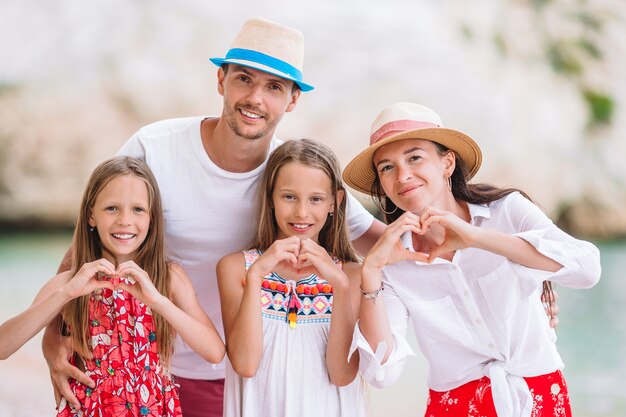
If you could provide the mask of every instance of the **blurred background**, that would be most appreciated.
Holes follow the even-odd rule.
[[[222,101],[216,90],[216,69],[207,58],[224,55],[242,24],[248,17],[261,16],[301,29],[306,38],[305,80],[317,87],[313,92],[303,94],[295,111],[286,115],[277,132],[282,139],[309,137],[330,144],[344,165],[367,144],[370,124],[381,108],[398,101],[412,101],[432,107],[448,126],[467,132],[480,143],[485,159],[476,181],[519,187],[529,192],[555,222],[576,236],[594,241],[602,251],[603,277],[595,288],[581,292],[558,287],[561,324],[557,331],[575,416],[626,416],[626,281],[626,70],[626,4],[618,0],[446,0],[359,0],[242,1],[219,4],[198,0],[165,1],[113,0],[102,2],[7,0],[0,3],[0,294],[0,323],[27,307],[41,285],[53,274],[66,248],[87,176],[98,163],[114,154],[130,135],[146,123],[172,117],[221,114]],[[54,404],[45,364],[40,354],[40,335],[8,360],[0,362],[0,417],[54,415]],[[401,382],[386,390],[368,389],[372,415],[422,416],[426,395],[424,359],[419,354],[409,362]],[[358,196],[372,210],[371,200]]]

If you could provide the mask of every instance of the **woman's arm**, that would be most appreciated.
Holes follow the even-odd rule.
[[[393,288],[388,283],[376,298],[369,298],[361,297],[359,320],[354,336],[354,345],[358,348],[360,355],[360,372],[368,383],[377,388],[385,388],[395,383],[402,373],[407,357],[414,353],[406,340],[406,334],[410,318],[408,310]],[[363,279],[366,280],[367,271],[363,275]]]
[[[445,228],[445,238],[443,243],[431,252],[429,261],[446,252],[471,247],[482,249],[505,257],[514,263],[525,267],[547,272],[539,277],[540,280],[552,280],[566,286],[577,288],[587,288],[592,286],[599,280],[600,272],[599,251],[591,243],[575,239],[556,227],[551,221],[536,205],[517,193],[512,193],[501,202],[502,206],[497,214],[506,217],[506,221],[515,232],[510,234],[469,224],[452,213],[429,207],[421,216],[422,230],[425,234],[432,225],[439,224]]]
[[[217,276],[228,357],[236,373],[243,377],[251,378],[256,374],[263,352],[263,329],[260,299],[260,290],[263,276],[251,267],[246,276],[245,261],[243,253],[239,252],[227,256],[221,259],[217,266]]]
[[[394,346],[393,339],[382,294],[382,270],[385,265],[391,264],[404,260],[428,261],[428,257],[424,254],[410,251],[402,246],[401,237],[405,232],[418,233],[422,230],[419,217],[408,211],[387,227],[382,235],[373,246],[363,262],[361,273],[361,291],[372,295],[376,293],[376,298],[362,299],[359,315],[359,328],[375,353],[380,343],[385,342],[387,348],[381,364],[385,363]]]
[[[540,252],[532,245],[525,240],[514,235],[510,235],[494,230],[482,228],[477,228],[472,246],[476,248],[485,250],[505,257],[511,261],[524,266],[549,272],[555,272],[564,267],[560,263],[544,255]]]
[[[499,231],[471,225],[453,213],[432,207],[428,207],[420,217],[422,233],[427,233],[433,225],[441,225],[445,230],[445,237],[443,243],[432,250],[429,256],[429,262],[445,253],[472,247],[485,250],[505,257],[514,262],[531,268],[554,272],[559,270],[562,265],[537,251],[535,247],[515,235],[503,233]]]
[[[171,279],[170,287],[171,293],[171,300],[158,292],[145,272],[133,262],[129,261],[118,266],[117,275],[122,276],[130,275],[138,282],[133,285],[122,283],[115,287],[126,290],[167,320],[184,342],[207,361],[213,363],[221,362],[225,353],[224,344],[210,319],[199,304],[193,285],[182,267],[176,264],[170,264],[169,268]]]
[[[90,293],[98,288],[111,287],[109,282],[97,280],[97,272],[110,273],[112,266],[108,261],[102,259],[84,265],[73,278],[70,271],[61,273],[50,279],[41,289],[30,307],[20,314],[8,320],[0,326],[0,359],[6,359],[40,331],[44,327],[57,316],[65,304],[74,298]]]

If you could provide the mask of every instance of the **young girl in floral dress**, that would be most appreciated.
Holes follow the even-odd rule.
[[[63,332],[68,335],[75,353],[72,362],[81,368],[94,382],[93,387],[71,380],[71,389],[80,402],[80,409],[76,409],[63,399],[58,408],[58,416],[181,416],[178,394],[166,366],[172,353],[175,332],[208,362],[218,363],[222,360],[225,350],[222,340],[198,302],[190,280],[180,266],[166,261],[164,255],[162,209],[157,183],[149,169],[141,160],[125,157],[117,157],[100,164],[92,174],[84,194],[73,238],[73,267],[48,281],[37,296],[31,308],[0,326],[0,352],[3,358],[9,356],[61,312]]]
[[[339,164],[329,148],[313,141],[304,139],[283,143],[270,157],[260,184],[258,231],[252,249],[225,256],[218,264],[217,271],[228,356],[232,367],[227,368],[225,387],[224,415],[228,417],[241,416],[285,417],[332,416],[363,416],[363,402],[360,395],[360,381],[355,379],[358,369],[358,353],[348,358],[352,335],[358,312],[360,268],[349,242],[345,226],[346,195],[341,181]]]

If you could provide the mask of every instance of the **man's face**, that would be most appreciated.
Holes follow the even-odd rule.
[[[292,111],[296,104],[300,94],[298,89],[293,90],[293,82],[269,73],[242,66],[230,64],[227,73],[221,67],[218,71],[218,91],[224,98],[224,108],[222,114],[231,130],[237,135],[243,138],[253,140],[272,136],[284,113]]]

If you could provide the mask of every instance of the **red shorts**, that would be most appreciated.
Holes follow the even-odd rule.
[[[180,385],[179,394],[182,413],[184,417],[222,417],[223,411],[224,379],[214,380],[197,380],[184,378],[176,376],[174,381]]]
[[[485,377],[471,381],[455,389],[445,392],[440,392],[429,390],[429,395],[425,417],[454,416],[483,417],[497,417],[492,397],[491,387],[489,378]],[[571,417],[571,412],[567,388],[561,371],[557,371],[550,374],[524,378],[530,390],[533,400],[532,417]]]

